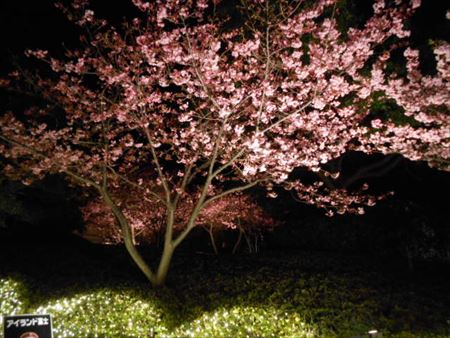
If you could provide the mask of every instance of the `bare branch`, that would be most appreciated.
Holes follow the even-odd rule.
[[[166,205],[166,202],[164,198],[154,191],[148,190],[144,187],[140,185],[133,182],[124,176],[117,173],[117,171],[112,168],[113,167],[108,166],[108,169],[116,176],[124,182],[134,187],[144,191],[144,193],[147,193],[151,195],[156,198],[165,205]]]

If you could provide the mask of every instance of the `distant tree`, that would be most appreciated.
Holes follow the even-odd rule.
[[[245,239],[249,251],[255,251],[258,239],[264,231],[269,231],[282,224],[262,209],[254,199],[247,194],[233,194],[224,197],[206,206],[200,213],[196,222],[197,226],[205,229],[210,238],[212,247],[215,253],[219,253],[218,240],[226,231],[231,230],[238,232],[238,236],[232,248],[232,252],[236,251]],[[110,193],[114,199],[121,201],[123,212],[127,218],[132,232],[133,242],[137,244],[157,244],[164,233],[166,224],[165,220],[166,210],[165,205],[148,199],[142,204],[140,189],[131,187],[131,189],[112,189]],[[82,209],[86,227],[82,235],[93,241],[105,244],[116,244],[123,243],[123,238],[119,227],[112,226],[115,222],[114,215],[109,207],[100,198],[91,199]],[[174,233],[180,233],[188,220],[195,205],[195,200],[186,198],[181,201],[176,214],[177,218],[174,223]]]
[[[219,1],[193,0],[133,1],[143,15],[117,29],[96,17],[86,0],[74,0],[68,8],[62,7],[70,19],[87,30],[81,38],[83,49],[67,51],[65,59],[56,59],[43,50],[28,51],[29,55],[46,62],[52,72],[35,75],[14,73],[2,82],[5,86],[21,86],[37,94],[48,103],[18,114],[6,113],[1,116],[1,152],[7,161],[4,170],[10,177],[22,179],[26,183],[52,173],[64,173],[72,183],[97,192],[119,224],[125,245],[132,258],[154,287],[164,283],[174,251],[202,220],[202,211],[224,198],[259,185],[264,186],[270,196],[275,196],[274,187],[283,187],[297,194],[302,201],[325,208],[328,214],[350,212],[363,213],[365,205],[373,205],[379,197],[364,195],[365,186],[350,191],[340,176],[339,157],[350,149],[369,153],[400,154],[410,159],[424,161],[443,170],[449,170],[449,45],[444,42],[435,42],[437,73],[431,77],[420,73],[418,51],[408,47],[406,21],[421,4],[416,0],[409,4],[375,1],[373,15],[362,28],[340,32],[336,16],[337,0],[299,1],[243,1],[241,22],[228,21]],[[160,262],[154,271],[144,260],[134,244],[133,227],[155,226],[148,220],[133,218],[134,209],[145,211],[156,202],[165,207],[155,212],[164,217],[164,245]],[[388,66],[392,51],[402,48],[406,66],[399,75]],[[394,108],[402,117],[397,119],[372,113],[381,105]],[[313,173],[311,180],[298,180],[290,174],[299,167]],[[183,215],[182,206],[191,203],[187,217]]]

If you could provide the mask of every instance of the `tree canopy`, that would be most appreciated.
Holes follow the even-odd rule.
[[[350,150],[368,153],[399,154],[412,160],[425,161],[441,170],[448,170],[450,155],[449,76],[450,48],[447,42],[434,41],[434,50],[437,66],[435,75],[423,75],[420,70],[419,52],[409,46],[406,22],[420,5],[420,1],[387,3],[382,0],[375,1],[371,18],[360,28],[339,29],[337,0],[301,1],[243,1],[239,8],[242,18],[238,24],[232,23],[220,1],[132,1],[143,15],[118,27],[113,27],[94,13],[87,0],[75,0],[67,7],[59,5],[71,20],[87,32],[81,36],[82,49],[68,50],[63,58],[52,57],[46,50],[29,50],[27,54],[44,62],[48,68],[41,73],[14,72],[0,84],[40,96],[45,101],[22,112],[4,112],[0,118],[0,151],[6,159],[4,172],[27,183],[51,173],[64,173],[71,183],[85,187],[87,192],[96,191],[119,223],[126,246],[136,263],[155,286],[164,282],[173,252],[199,222],[203,210],[229,195],[242,192],[257,185],[265,186],[270,196],[275,196],[275,186],[291,190],[303,201],[324,208],[328,214],[350,212],[359,213],[382,197],[365,194],[366,185],[349,191],[347,179],[340,178],[340,157]],[[154,272],[142,258],[133,243],[133,223],[151,227],[147,220],[133,218],[136,209],[147,210],[163,207],[165,239],[161,262]],[[292,173],[297,167],[311,172],[313,179],[296,179]],[[392,53],[402,53],[404,67],[392,67]],[[397,118],[377,113],[380,106],[397,113]],[[180,217],[188,204],[187,217]]]

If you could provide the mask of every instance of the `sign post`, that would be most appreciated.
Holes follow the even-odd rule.
[[[52,331],[52,320],[51,315],[44,315],[20,315],[4,316],[4,338],[53,338]]]

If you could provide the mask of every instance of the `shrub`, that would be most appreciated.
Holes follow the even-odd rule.
[[[115,291],[106,289],[88,293],[80,294],[51,301],[38,307],[34,312],[41,313],[48,313],[53,315],[54,334],[58,337],[144,337],[168,333],[164,321],[164,311],[157,299],[132,290],[119,290]]]
[[[0,328],[3,324],[3,315],[12,315],[16,314],[23,313],[26,305],[24,301],[25,295],[27,291],[22,283],[14,279],[10,278],[0,278]]]

